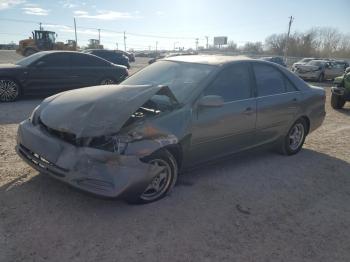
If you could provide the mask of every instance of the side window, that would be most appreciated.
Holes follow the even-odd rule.
[[[70,62],[69,55],[65,53],[58,53],[54,54],[46,55],[37,62],[44,62],[43,66],[48,67],[70,67]]]
[[[210,86],[209,88],[204,91],[204,95],[217,95],[222,97],[225,102],[235,101],[250,98],[251,96],[251,81],[248,64],[238,64],[229,67],[220,72],[218,76]]]
[[[298,91],[298,89],[286,78],[285,77],[286,91],[287,92],[291,92]]]
[[[103,60],[96,57],[90,55],[78,54],[72,53],[71,59],[72,57],[72,63],[74,66],[85,67],[94,67],[105,66],[109,66],[111,65],[107,62]]]
[[[277,94],[284,93],[286,89],[285,84],[286,86],[287,79],[282,75],[283,74],[273,67],[269,65],[255,63],[253,66],[256,79],[256,84],[257,88],[258,96],[264,96]]]

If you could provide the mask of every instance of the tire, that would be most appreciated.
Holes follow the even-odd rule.
[[[325,74],[321,73],[318,78],[317,81],[319,82],[323,82],[324,80],[324,75]]]
[[[343,108],[343,105],[344,107],[346,101],[340,96],[338,95],[332,94],[331,97],[331,105],[333,109],[339,109]]]
[[[301,150],[305,140],[307,133],[307,125],[304,119],[298,119],[292,126],[288,131],[284,138],[283,138],[281,143],[280,146],[280,152],[285,155],[293,155],[297,153]]]
[[[0,102],[12,102],[16,100],[20,97],[20,88],[19,84],[15,81],[11,79],[0,79]]]
[[[105,78],[100,81],[100,85],[112,85],[117,83],[115,80],[115,79],[107,77]]]
[[[141,195],[134,198],[127,199],[127,202],[131,204],[146,204],[154,202],[163,198],[168,195],[175,185],[178,175],[178,169],[177,162],[173,155],[169,151],[165,149],[161,149],[151,155],[142,161],[160,166],[164,166],[164,171],[155,177]]]

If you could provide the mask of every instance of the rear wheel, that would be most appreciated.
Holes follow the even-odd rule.
[[[128,203],[139,204],[144,204],[153,202],[158,200],[164,197],[171,191],[175,184],[178,176],[178,172],[177,163],[175,159],[171,153],[165,149],[163,149],[156,152],[144,160],[148,163],[162,169],[152,180],[141,195],[133,199],[128,199]]]
[[[0,101],[3,102],[10,102],[14,101],[19,98],[20,92],[20,88],[18,84],[13,80],[9,79],[0,79]]]
[[[307,132],[307,126],[306,122],[302,119],[298,119],[289,130],[287,134],[284,138],[281,144],[281,153],[285,154],[286,155],[293,155],[297,153],[301,150],[305,140]]]
[[[333,109],[339,109],[343,108],[343,105],[344,107],[346,101],[340,96],[338,95],[336,95],[332,93],[331,98],[331,105]]]

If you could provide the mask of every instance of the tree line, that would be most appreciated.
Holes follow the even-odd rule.
[[[290,35],[287,42],[287,34],[285,33],[271,35],[266,38],[264,43],[260,42],[248,42],[239,48],[234,41],[229,41],[225,49],[229,51],[254,54],[262,54],[283,56],[287,44],[287,56],[304,57],[313,57],[336,58],[350,58],[350,34],[341,33],[338,29],[330,27],[316,27],[304,32],[295,32]]]

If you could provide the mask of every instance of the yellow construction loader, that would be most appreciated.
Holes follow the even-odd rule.
[[[20,40],[19,42],[19,46],[16,52],[24,56],[28,56],[32,54],[40,51],[51,50],[68,50],[75,51],[77,48],[75,40],[68,40],[66,44],[62,42],[55,42],[57,34],[52,31],[36,30],[32,32],[32,36],[28,39]]]

